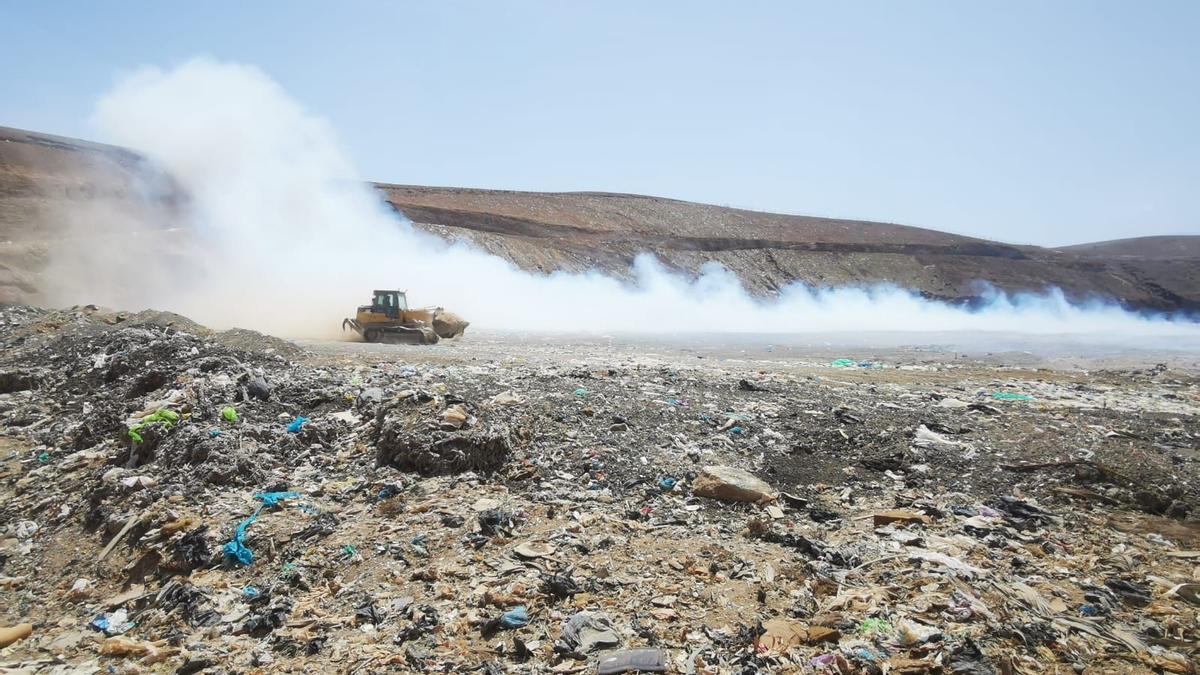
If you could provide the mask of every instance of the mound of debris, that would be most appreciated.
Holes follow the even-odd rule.
[[[13,307],[0,310],[0,574],[0,667],[18,672],[481,672],[874,673],[1195,672],[1200,605],[1200,529],[1196,524],[1200,397],[1195,376],[1163,369],[1137,378],[1118,373],[1081,382],[1042,372],[1029,377],[995,368],[891,369],[848,359],[787,371],[741,361],[722,363],[536,344],[510,359],[471,344],[326,355],[245,331],[215,333],[175,315]]]

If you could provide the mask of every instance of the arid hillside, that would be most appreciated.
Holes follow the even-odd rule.
[[[1167,259],[1200,259],[1200,236],[1176,236],[1149,236],[1090,243],[1066,247],[1062,249],[1075,255],[1116,258]]]
[[[694,275],[705,262],[715,261],[736,273],[753,293],[772,294],[791,282],[825,285],[892,283],[941,299],[968,302],[979,295],[984,281],[1011,292],[1058,287],[1074,298],[1103,296],[1137,309],[1200,309],[1200,237],[1170,237],[1170,244],[1139,245],[1111,242],[1056,249],[1011,245],[901,225],[764,213],[644,196],[602,193],[541,193],[376,184],[386,202],[422,228],[448,238],[463,239],[532,271],[600,269],[624,277],[638,252],[653,253],[669,268]],[[66,237],[122,238],[132,223],[151,223],[151,231],[168,233],[163,240],[177,240],[178,214],[186,208],[187,196],[136,154],[120,148],[0,127],[0,301],[34,301],[53,241]]]

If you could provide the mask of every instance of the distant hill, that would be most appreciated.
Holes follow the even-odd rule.
[[[897,224],[765,213],[648,196],[604,193],[547,193],[375,184],[383,199],[421,228],[447,238],[464,240],[533,272],[600,270],[625,279],[638,252],[654,253],[668,268],[693,276],[705,262],[715,261],[734,272],[752,293],[768,295],[795,281],[821,286],[893,283],[948,302],[971,302],[979,297],[983,280],[1009,292],[1037,291],[1056,286],[1073,298],[1109,297],[1131,308],[1165,310],[1200,309],[1200,257],[1193,237],[1144,238],[1055,249],[1013,245]],[[183,237],[168,228],[179,225],[188,197],[171,180],[128,149],[0,127],[0,302],[36,300],[53,242],[64,237],[120,237],[131,222],[151,222],[167,234],[152,245],[166,251]]]
[[[1062,247],[1059,250],[1083,256],[1107,258],[1189,259],[1193,260],[1200,259],[1200,235],[1170,235],[1168,236],[1151,236],[1113,240]]]
[[[750,291],[769,295],[794,280],[823,286],[892,283],[947,301],[969,302],[978,297],[982,280],[1010,292],[1037,291],[1056,286],[1073,298],[1109,297],[1132,308],[1171,310],[1200,308],[1200,256],[1135,260],[1008,244],[896,224],[764,213],[648,196],[604,193],[543,193],[377,184],[389,204],[422,227],[446,237],[465,239],[526,269],[543,271],[599,269],[623,277],[637,252],[652,252],[669,267],[694,275],[705,262],[717,261],[738,275]]]

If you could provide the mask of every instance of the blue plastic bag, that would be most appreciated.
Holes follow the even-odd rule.
[[[281,500],[298,498],[299,494],[295,492],[274,492],[255,495],[255,499],[262,502],[252,515],[239,524],[235,532],[234,538],[223,546],[223,553],[225,558],[245,566],[251,565],[253,561],[253,552],[247,547],[243,543],[246,530],[258,517],[263,508],[274,506]]]
[[[505,628],[512,629],[521,628],[528,624],[530,619],[525,606],[519,606],[501,615],[500,620],[500,625]]]

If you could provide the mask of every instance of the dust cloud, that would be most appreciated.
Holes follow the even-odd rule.
[[[1197,335],[1197,324],[1139,316],[1102,303],[1072,305],[1058,291],[1012,297],[997,293],[983,307],[972,310],[944,305],[895,287],[814,289],[796,283],[771,300],[750,297],[731,273],[713,264],[692,280],[670,274],[650,255],[636,259],[632,284],[599,273],[534,275],[522,271],[500,258],[423,233],[391,211],[360,178],[339,147],[335,131],[321,119],[309,114],[276,83],[256,68],[198,58],[169,70],[146,68],[123,79],[97,105],[95,121],[107,141],[137,150],[174,177],[190,199],[175,216],[188,234],[164,234],[162,222],[143,223],[144,229],[158,233],[143,246],[126,238],[121,263],[83,268],[84,290],[102,295],[92,301],[177,311],[214,327],[240,326],[291,337],[330,337],[374,288],[407,288],[412,305],[439,304],[468,318],[475,327],[548,331],[793,333],[819,331],[1004,331],[1022,333],[1102,333],[1106,335]],[[106,288],[124,288],[122,298],[103,297]]]

